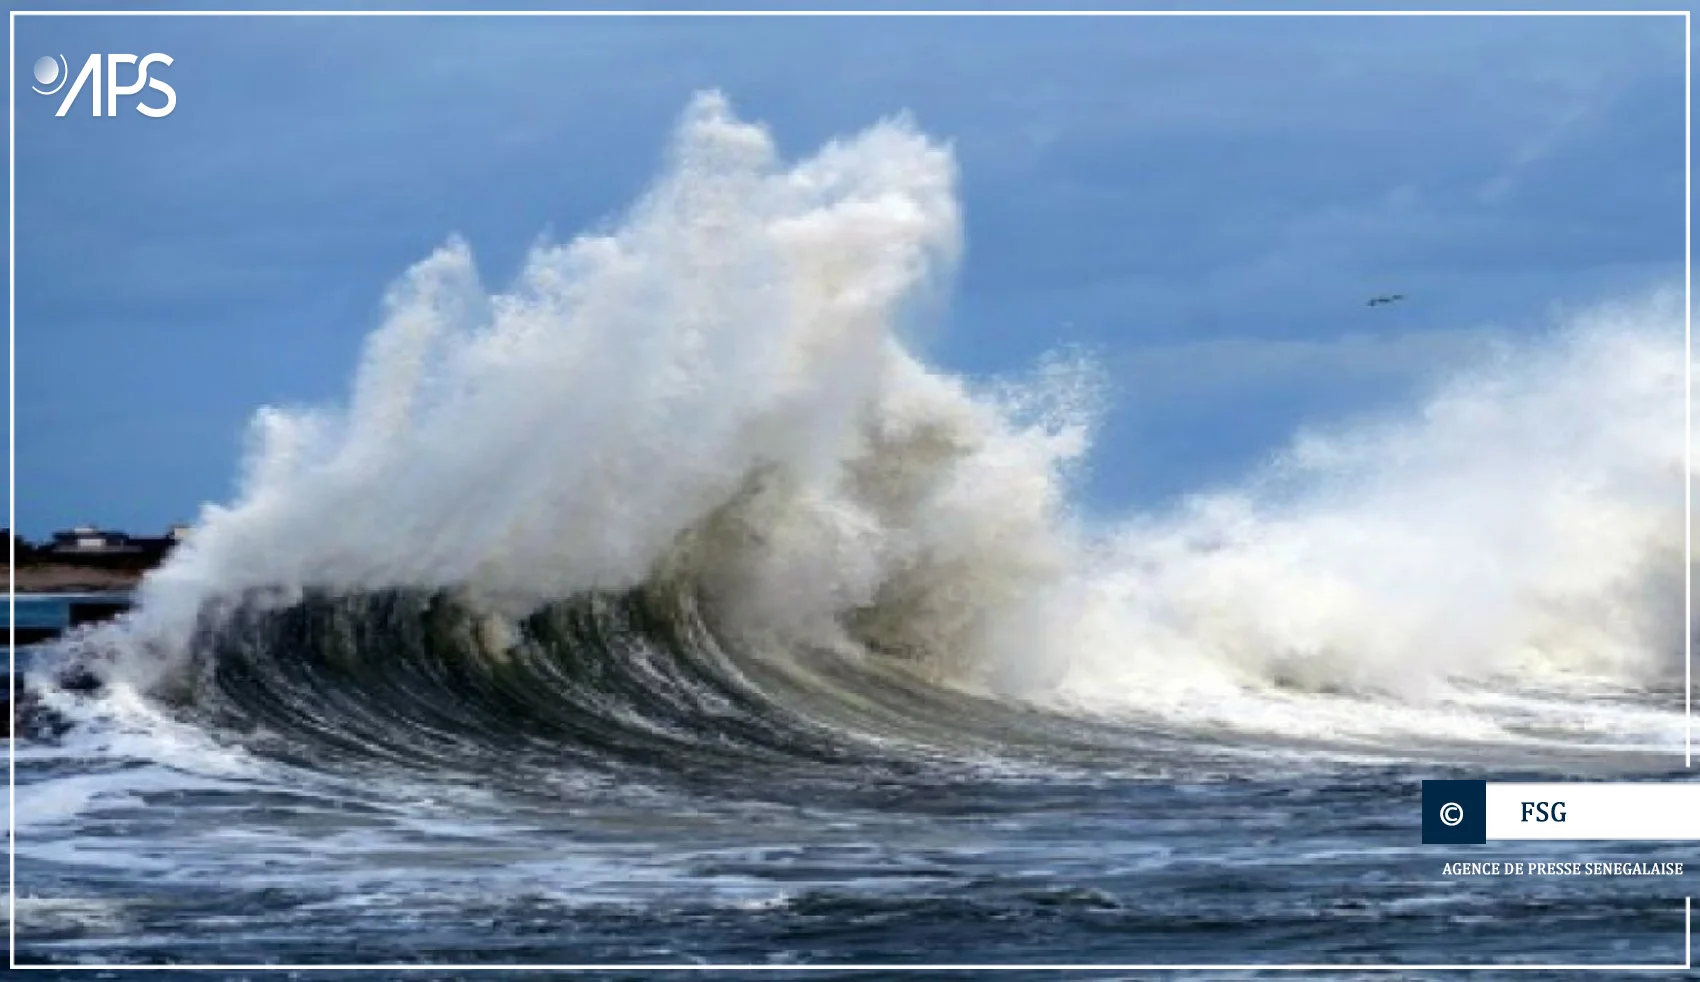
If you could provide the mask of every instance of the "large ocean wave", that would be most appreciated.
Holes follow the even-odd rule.
[[[812,767],[891,747],[989,747],[1037,717],[1158,732],[1238,733],[1400,748],[1413,739],[1680,745],[1684,596],[1683,312],[1679,295],[1664,292],[1581,313],[1457,372],[1408,410],[1304,434],[1245,482],[1111,522],[1087,521],[1070,504],[1107,377],[1088,362],[1059,356],[1020,379],[975,383],[925,364],[910,339],[937,311],[962,247],[952,154],[903,120],[888,121],[789,165],[767,135],[710,94],[688,108],[663,174],[613,231],[535,249],[507,291],[485,289],[466,244],[452,240],[395,285],[342,408],[260,410],[239,496],[204,511],[190,540],[142,585],[132,615],[65,648],[117,691],[288,757],[333,747],[368,760],[490,763],[517,754],[674,770]]]

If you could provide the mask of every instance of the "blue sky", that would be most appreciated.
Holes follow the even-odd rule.
[[[693,91],[718,87],[794,156],[903,109],[958,153],[968,246],[947,325],[930,342],[931,361],[972,376],[1021,371],[1047,350],[1079,344],[1098,353],[1115,391],[1083,497],[1094,511],[1146,505],[1241,473],[1297,426],[1392,405],[1495,334],[1538,330],[1554,311],[1681,276],[1683,253],[1683,22],[1679,19],[1530,19],[550,20],[21,18],[17,23],[16,521],[31,537],[84,520],[141,532],[193,517],[201,502],[230,497],[245,421],[257,405],[338,400],[389,281],[454,232],[469,239],[489,283],[503,283],[541,233],[562,237],[617,216],[655,175],[671,125]],[[35,58],[62,52],[74,65],[91,51],[169,52],[178,108],[167,118],[52,116],[58,101],[28,91]],[[1370,310],[1364,299],[1386,290],[1407,293],[1407,304]]]

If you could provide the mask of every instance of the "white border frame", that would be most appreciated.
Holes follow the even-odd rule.
[[[16,354],[15,349],[16,235],[15,231],[16,79],[15,34],[18,17],[629,17],[1107,17],[1682,17],[1685,35],[1685,487],[1685,691],[1685,769],[1693,767],[1692,666],[1692,50],[1691,14],[1688,10],[1564,11],[1542,10],[1264,10],[1260,11],[924,10],[734,10],[712,11],[618,10],[549,11],[387,10],[82,10],[68,11],[12,10],[9,17],[8,296],[9,344],[9,529],[16,530]],[[8,715],[8,968],[14,970],[94,971],[395,971],[399,972],[576,971],[635,972],[686,971],[814,972],[1071,971],[1403,971],[1483,971],[1667,972],[1692,970],[1692,896],[1684,899],[1684,962],[1654,964],[1406,963],[1392,964],[1314,963],[1294,964],[1176,963],[1050,964],[583,964],[169,964],[165,965],[18,963],[16,959],[16,885],[15,716]],[[11,588],[10,572],[16,568],[15,538],[8,539],[9,580],[8,587],[9,700],[15,701],[17,690],[15,629],[16,595]]]

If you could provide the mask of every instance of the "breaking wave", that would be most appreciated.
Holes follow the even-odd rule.
[[[1684,610],[1683,308],[1669,292],[1585,313],[1454,375],[1411,410],[1302,435],[1245,482],[1105,524],[1071,510],[1069,484],[1083,466],[1106,375],[1083,358],[1050,358],[1025,378],[980,385],[926,365],[911,340],[937,310],[963,246],[950,152],[897,118],[786,165],[766,133],[708,94],[684,114],[664,174],[612,232],[536,247],[507,291],[487,291],[465,243],[451,240],[393,287],[343,408],[260,410],[237,500],[206,508],[191,539],[143,584],[132,616],[73,645],[109,682],[288,756],[310,743],[398,761],[524,753],[688,771],[743,760],[808,768],[891,745],[992,746],[1037,718],[1176,732],[1211,730],[1398,746],[1412,737],[1679,744]]]

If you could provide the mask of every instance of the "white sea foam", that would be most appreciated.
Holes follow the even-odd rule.
[[[1195,667],[1235,685],[1277,680],[1305,689],[1383,689],[1407,696],[1432,695],[1446,679],[1589,677],[1639,685],[1680,677],[1683,642],[1683,321],[1677,296],[1662,295],[1583,314],[1545,338],[1504,348],[1487,364],[1467,366],[1415,409],[1300,436],[1271,465],[1238,487],[1198,494],[1163,514],[1135,517],[1113,532],[1092,576],[1096,638],[1079,644],[1090,666],[1075,677],[1082,695],[1105,691],[1106,674],[1125,678],[1112,692]]]
[[[952,156],[903,120],[887,121],[788,167],[763,129],[738,121],[712,94],[689,107],[665,173],[614,232],[536,248],[510,290],[487,292],[465,244],[454,240],[403,276],[367,346],[346,408],[261,410],[238,500],[205,510],[190,541],[145,583],[130,630],[151,654],[131,668],[167,669],[206,606],[255,588],[352,590],[398,586],[461,589],[505,616],[585,590],[635,587],[666,571],[694,576],[731,629],[770,640],[900,654],[941,680],[1010,697],[1283,730],[1340,732],[1398,725],[1480,737],[1498,726],[1477,693],[1587,679],[1633,688],[1681,673],[1683,311],[1669,295],[1598,310],[1461,372],[1413,410],[1298,437],[1277,462],[1235,487],[1201,492],[1168,509],[1089,529],[1068,515],[1067,474],[1086,452],[1096,386],[1091,367],[1057,359],[1024,383],[977,387],[923,364],[905,338],[933,309],[961,248]],[[1621,732],[1664,734],[1669,714],[1647,709]],[[1377,710],[1329,692],[1386,700]]]

